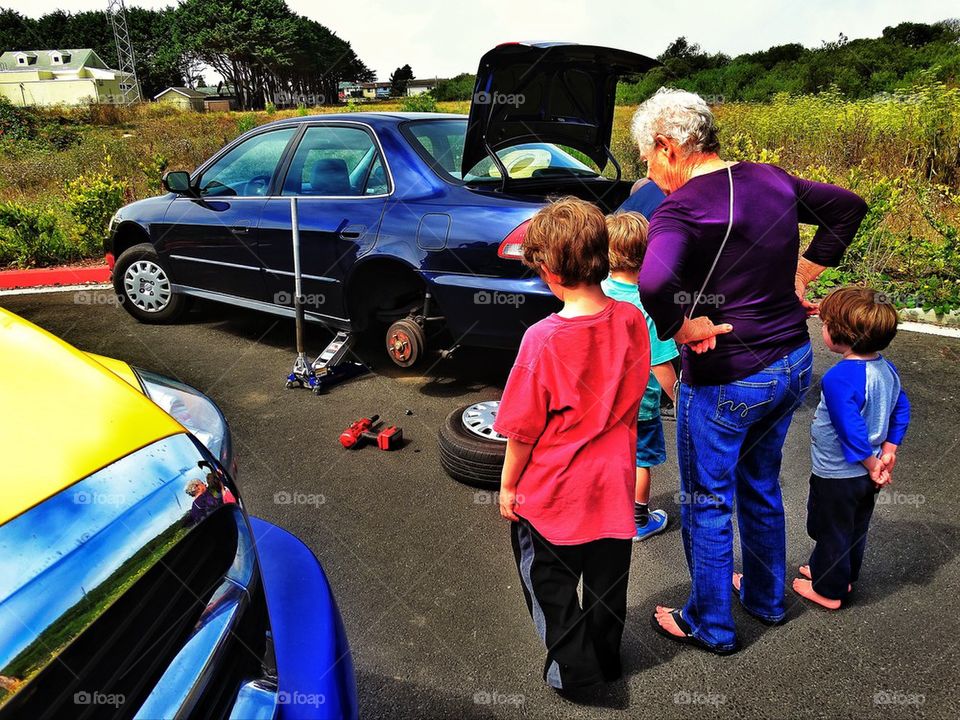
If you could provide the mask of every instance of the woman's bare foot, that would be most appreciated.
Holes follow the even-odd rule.
[[[734,572],[732,576],[732,582],[733,586],[738,593],[742,590],[741,589],[743,574],[741,573]]]
[[[792,587],[797,594],[830,610],[835,610],[839,609],[841,605],[841,601],[824,597],[814,590],[812,584],[812,580],[807,579],[795,578]]]
[[[655,614],[658,624],[671,635],[678,637],[686,637],[686,634],[678,627],[674,618],[671,614],[675,608],[671,608],[657,605]]]
[[[812,574],[809,565],[800,565],[798,571],[799,569],[799,574],[808,579],[812,580]],[[851,592],[853,588],[852,584],[848,584],[848,592]]]

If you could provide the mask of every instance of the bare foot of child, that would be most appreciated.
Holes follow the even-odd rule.
[[[840,608],[841,604],[841,600],[830,599],[823,596],[818,593],[813,589],[811,580],[807,579],[795,578],[792,586],[795,592],[803,597],[831,610],[836,610]]]
[[[809,565],[800,565],[799,568],[799,574],[808,579],[812,580],[812,576],[811,571]],[[848,584],[848,592],[852,592],[852,584]]]

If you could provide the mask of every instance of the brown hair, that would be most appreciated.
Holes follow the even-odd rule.
[[[541,264],[559,277],[562,285],[569,287],[581,284],[597,285],[608,276],[608,239],[606,222],[603,214],[596,206],[575,197],[563,197],[542,208],[531,220],[527,228],[523,243],[523,263],[539,272]]]
[[[605,216],[609,240],[609,257],[610,271],[639,271],[647,248],[648,232],[648,221],[642,214],[635,212],[621,212]]]
[[[835,343],[847,345],[855,352],[862,353],[876,352],[887,347],[896,335],[898,318],[895,308],[883,294],[869,288],[855,287],[845,287],[832,291],[820,304],[819,314],[831,338]]]

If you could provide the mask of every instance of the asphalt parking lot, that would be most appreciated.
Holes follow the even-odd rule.
[[[610,686],[589,705],[562,700],[540,681],[542,651],[522,600],[505,522],[500,519],[491,494],[454,483],[440,470],[435,433],[445,414],[459,404],[498,397],[513,357],[508,353],[466,350],[452,360],[431,360],[413,375],[392,368],[375,341],[359,350],[377,372],[334,388],[324,396],[283,388],[294,357],[292,321],[211,305],[199,306],[181,326],[141,326],[111,302],[105,290],[0,297],[0,304],[85,350],[112,356],[190,383],[215,399],[229,419],[239,454],[241,490],[250,512],[285,527],[303,539],[319,557],[334,588],[353,649],[362,718],[456,718],[733,717],[744,718],[957,718],[960,714],[957,668],[960,663],[960,512],[958,458],[960,451],[960,340],[902,332],[886,355],[898,366],[914,407],[914,421],[898,462],[895,486],[879,500],[860,583],[851,606],[832,615],[789,594],[789,622],[773,629],[736,610],[744,650],[724,659],[672,644],[652,633],[647,619],[656,603],[675,604],[684,600],[688,577],[675,521],[664,535],[634,548],[624,649],[626,680]],[[783,477],[790,567],[806,561],[811,545],[804,531],[809,425],[817,398],[812,394],[797,415],[786,444]],[[336,438],[351,421],[374,412],[402,427],[407,443],[398,453],[342,450]],[[654,476],[653,503],[678,518],[676,469],[669,464]],[[55,382],[69,394],[72,380],[51,367],[37,369],[33,382]],[[316,327],[307,332],[311,352],[319,353],[328,337]],[[834,360],[815,343],[818,378]]]

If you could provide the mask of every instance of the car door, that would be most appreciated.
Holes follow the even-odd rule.
[[[301,271],[305,310],[319,319],[341,326],[348,318],[342,282],[356,261],[372,249],[376,241],[386,198],[392,190],[388,167],[373,131],[366,125],[341,121],[311,125],[306,128],[291,158],[279,193],[267,199],[260,221],[259,254],[264,267],[269,302],[292,307],[294,295],[293,259],[291,225],[291,197],[297,197],[300,234]]]
[[[175,283],[200,290],[263,301],[266,293],[257,247],[260,216],[272,187],[285,150],[297,132],[296,126],[260,132],[231,148],[202,171],[193,181],[197,189],[197,196],[179,196],[171,204],[165,214],[157,250],[168,260]]]

